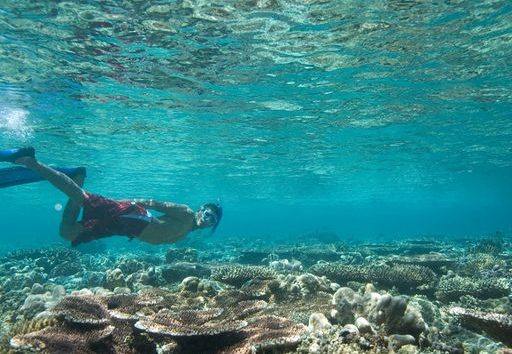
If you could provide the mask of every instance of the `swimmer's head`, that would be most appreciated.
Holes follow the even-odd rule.
[[[203,228],[212,227],[212,234],[214,233],[222,217],[222,207],[217,203],[206,203],[201,206],[197,212],[196,215],[197,224],[199,228]]]

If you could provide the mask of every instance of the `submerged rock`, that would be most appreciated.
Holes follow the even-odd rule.
[[[165,256],[166,263],[185,262],[194,263],[198,261],[199,257],[199,254],[197,250],[192,248],[169,248]]]
[[[317,332],[322,331],[332,326],[331,324],[325,315],[321,313],[312,313],[309,319],[308,331],[311,332]]]
[[[164,280],[169,283],[177,282],[181,282],[184,278],[190,277],[205,278],[210,276],[211,272],[210,268],[201,264],[197,263],[182,262],[178,262],[170,265],[166,265],[161,268],[161,275]]]
[[[362,296],[350,288],[346,287],[342,287],[337,290],[334,294],[332,299],[332,303],[334,306],[334,310],[331,315],[337,323],[342,324],[353,323],[356,316],[362,314],[363,308]]]

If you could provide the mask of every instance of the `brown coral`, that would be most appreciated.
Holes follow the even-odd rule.
[[[52,311],[58,318],[62,318],[66,322],[74,324],[79,324],[93,326],[105,325],[109,320],[109,314],[105,305],[92,296],[67,296],[62,299],[55,307]]]
[[[189,310],[174,312],[167,309],[163,309],[154,315],[141,319],[135,325],[136,328],[150,333],[177,337],[204,336],[208,336],[237,331],[248,324],[244,321],[232,320],[221,317],[223,310],[218,309],[194,310]]]
[[[111,345],[109,339],[114,329],[114,326],[107,326],[103,328],[85,330],[71,327],[48,327],[39,331],[27,334],[16,336],[11,339],[11,346],[17,350],[43,352],[55,354],[59,354],[78,353],[85,354],[102,352],[105,353],[110,352]]]
[[[391,264],[396,264],[415,265],[429,268],[430,269],[437,273],[441,273],[447,269],[452,268],[456,263],[455,259],[451,259],[445,255],[440,253],[428,253],[430,254],[425,254],[410,256],[398,256],[390,260]]]
[[[499,298],[510,294],[510,288],[506,280],[502,278],[493,278],[483,279],[475,277],[465,277],[455,276],[453,277],[442,277],[436,289],[436,297],[442,301],[457,301],[462,295],[470,295],[476,298],[481,299]]]
[[[113,317],[119,319],[138,319],[137,313],[143,306],[138,300],[138,296],[133,294],[118,294],[107,297],[105,300],[108,310],[109,314]]]
[[[356,266],[332,263],[327,264],[318,264],[313,266],[310,270],[313,274],[320,275],[324,275],[330,279],[341,284],[345,284],[350,281],[365,282],[374,282],[388,286],[395,286],[405,292],[412,290],[417,291],[417,287],[423,285],[433,282],[436,278],[434,272],[428,268],[422,266],[397,264],[391,267],[386,265],[374,266]]]
[[[499,340],[508,346],[512,346],[512,316],[503,314],[485,312],[457,307],[451,307],[448,312],[458,318],[463,326],[471,330],[475,330],[479,332],[484,332],[490,336]]]
[[[234,318],[243,319],[248,317],[264,309],[268,306],[267,302],[262,300],[249,300],[245,301],[241,301],[235,306],[230,309],[231,314]]]
[[[248,281],[254,279],[272,279],[276,277],[277,273],[268,267],[258,266],[250,266],[230,265],[228,266],[223,266],[215,268],[212,274],[212,278],[219,281],[232,285],[237,286],[241,286]]]
[[[250,321],[248,326],[242,330],[243,340],[236,344],[222,350],[218,353],[227,354],[245,354],[269,352],[273,352],[277,350],[292,350],[297,347],[306,331],[306,326],[294,323],[285,318],[276,316],[261,316]]]

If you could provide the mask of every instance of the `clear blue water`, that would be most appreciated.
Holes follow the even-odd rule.
[[[188,1],[79,1],[57,2],[0,0],[0,148],[33,145],[42,161],[57,165],[80,165],[88,167],[87,189],[113,198],[146,197],[197,205],[220,197],[226,212],[217,236],[255,235],[273,238],[324,230],[337,232],[341,237],[397,238],[423,235],[470,236],[512,231],[512,6],[509,1],[332,1],[322,0]],[[2,248],[31,247],[60,241],[57,233],[60,214],[54,206],[67,200],[46,182],[1,189]]]

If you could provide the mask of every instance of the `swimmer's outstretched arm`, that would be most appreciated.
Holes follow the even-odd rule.
[[[187,205],[168,202],[157,201],[152,199],[143,199],[133,198],[135,199],[122,200],[125,201],[132,202],[140,205],[148,209],[156,210],[156,211],[175,216],[180,217],[187,215],[194,214],[193,210]]]

